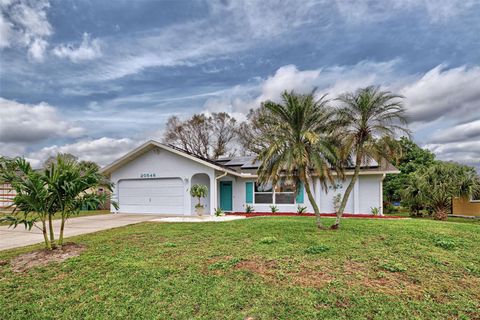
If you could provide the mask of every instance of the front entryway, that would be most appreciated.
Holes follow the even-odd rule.
[[[230,181],[221,181],[220,184],[220,208],[224,211],[231,211],[233,210],[232,191],[232,182]]]

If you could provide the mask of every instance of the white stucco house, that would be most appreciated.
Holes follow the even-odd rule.
[[[253,207],[256,212],[270,212],[270,205],[276,205],[280,212],[297,212],[298,205],[307,207],[307,212],[314,212],[303,189],[296,194],[289,185],[265,186],[258,185],[256,171],[259,164],[254,161],[254,157],[237,157],[212,161],[195,156],[177,148],[151,140],[145,143],[101,170],[114,184],[112,198],[119,206],[118,210],[111,206],[111,212],[138,214],[175,215],[195,215],[195,200],[190,195],[190,187],[195,184],[202,184],[208,186],[208,196],[202,201],[206,207],[205,214],[212,214],[217,207],[227,212],[244,212],[247,204]],[[373,207],[382,210],[382,182],[386,173],[399,173],[397,169],[388,163],[380,165],[373,161],[370,165],[363,167],[347,205],[345,212],[356,214],[370,214]],[[315,176],[311,185],[317,203],[322,213],[334,213],[334,196],[343,193],[348,184],[352,171],[347,170],[345,180],[339,180],[325,189]]]

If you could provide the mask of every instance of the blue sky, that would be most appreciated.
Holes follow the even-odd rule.
[[[11,156],[23,155],[37,164],[58,151],[75,153],[85,159],[105,164],[147,139],[161,139],[165,120],[172,115],[186,117],[196,112],[226,111],[240,119],[264,99],[276,99],[283,90],[292,88],[303,93],[317,87],[319,93],[328,93],[332,99],[340,93],[373,84],[403,94],[416,141],[434,151],[442,159],[460,161],[480,168],[480,0],[335,1],[121,1],[0,0],[0,154]]]

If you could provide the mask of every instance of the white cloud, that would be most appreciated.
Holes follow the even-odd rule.
[[[101,42],[99,39],[95,39],[91,40],[89,33],[84,33],[82,37],[82,42],[76,49],[73,45],[69,44],[66,45],[64,44],[58,46],[53,49],[53,54],[61,58],[66,58],[71,60],[72,62],[77,63],[82,61],[95,59],[102,56],[101,46]]]
[[[48,46],[47,38],[54,32],[47,18],[47,11],[50,6],[49,2],[45,0],[34,1],[20,0],[4,1],[0,2],[0,9],[2,17],[0,21],[0,48],[15,46],[27,48],[29,57],[35,61],[43,61],[45,51]]]
[[[451,127],[444,128],[437,131],[432,134],[432,138],[429,140],[433,143],[441,143],[460,142],[465,141],[480,140],[480,120],[475,120],[470,122],[458,124]]]
[[[39,38],[40,39],[35,39],[31,44],[28,50],[28,54],[30,58],[36,61],[41,62],[44,60],[44,54],[46,49],[48,45],[48,42],[44,40]]]
[[[443,65],[439,65],[423,75],[417,80],[401,89],[400,92],[407,98],[406,103],[412,122],[430,122],[442,118],[448,119],[453,114],[457,120],[464,119],[468,119],[479,115],[480,105],[480,67],[476,66],[469,68],[464,66],[456,68],[448,69]]]
[[[6,20],[1,12],[0,13],[0,49],[5,48],[10,46],[11,38],[13,30],[12,31],[13,24]]]
[[[48,157],[53,156],[59,153],[69,153],[75,155],[81,160],[93,161],[102,166],[107,165],[127,153],[140,144],[139,141],[127,138],[116,139],[107,137],[101,137],[103,138],[80,140],[72,143],[59,146],[55,145],[43,148],[38,151],[27,154],[26,157],[34,167],[39,167]]]
[[[0,142],[5,143],[9,143],[28,144],[42,141],[52,137],[79,137],[84,133],[84,129],[62,119],[55,108],[46,103],[42,102],[34,105],[19,103],[15,101],[0,98]],[[0,149],[0,153],[5,150]]]
[[[468,140],[462,141],[443,143],[434,143],[425,145],[425,147],[429,149],[436,154],[439,159],[444,160],[454,161],[468,165],[475,166],[480,173],[480,137],[476,137],[478,138],[474,140]]]
[[[378,21],[385,21],[400,10],[421,12],[433,23],[440,23],[451,19],[470,9],[477,2],[474,0],[385,0],[381,1],[359,0],[336,0],[337,7],[341,15],[350,22],[355,23]]]

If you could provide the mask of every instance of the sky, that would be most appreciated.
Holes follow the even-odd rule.
[[[403,95],[414,140],[420,145],[433,151],[439,159],[456,161],[480,168],[480,0],[340,0],[224,1],[82,0],[0,0],[0,156],[24,156],[37,167],[48,157],[59,152],[66,152],[106,165],[148,139],[161,140],[165,122],[172,114],[185,119],[194,113],[226,111],[242,121],[248,111],[268,99],[277,100],[283,90],[295,90],[301,93],[317,88],[317,94],[327,93],[333,101],[339,94],[372,85]]]

